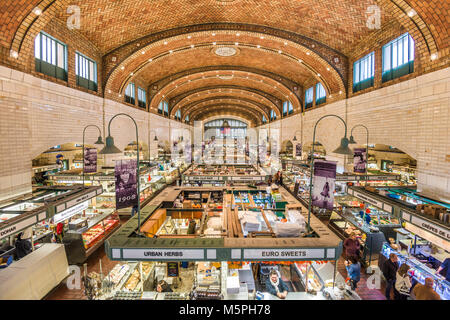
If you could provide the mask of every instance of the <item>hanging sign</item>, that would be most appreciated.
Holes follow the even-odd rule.
[[[297,144],[296,145],[296,151],[295,155],[298,157],[301,157],[302,155],[302,145],[303,144],[299,143]]]
[[[63,211],[59,213],[54,215],[53,219],[55,224],[63,221],[68,219],[73,216],[88,208],[88,201],[84,201],[86,202],[81,203]]]
[[[137,205],[138,198],[137,193],[137,180],[136,178],[137,162],[134,158],[129,160],[122,160],[116,161],[115,166],[115,182],[116,204],[116,209],[119,209]]]
[[[97,172],[97,149],[95,148],[85,148],[84,157],[83,169],[85,173],[93,173]]]
[[[194,259],[198,259],[200,260],[204,259],[204,249],[123,249],[123,259],[130,259],[153,260],[163,260],[186,259],[190,260]]]
[[[179,275],[179,263],[177,262],[167,262],[167,276],[170,277],[178,277]]]
[[[314,163],[313,189],[312,194],[312,205],[330,210],[333,210],[334,196],[335,185],[336,175],[336,162],[332,161],[315,160]]]
[[[283,260],[287,260],[312,259],[325,259],[325,249],[321,248],[322,249],[244,249],[243,255],[244,259],[267,260],[275,260],[279,259]]]
[[[357,173],[365,173],[367,162],[367,158],[366,149],[364,148],[355,148],[354,151],[354,172]]]

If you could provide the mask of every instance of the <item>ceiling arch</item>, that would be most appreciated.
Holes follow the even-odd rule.
[[[258,113],[258,118],[262,118],[262,114],[269,120],[270,109],[264,105],[256,101],[250,99],[239,97],[227,95],[213,95],[215,96],[206,97],[192,102],[184,106],[181,110],[182,115],[182,119],[185,119],[186,115],[189,115],[190,119],[192,119],[192,114],[193,110],[197,111],[198,110],[206,109],[209,105],[213,104],[217,104],[224,105],[222,104],[239,105],[244,106],[245,108],[253,111]]]
[[[157,106],[162,100],[169,101],[169,106],[171,107],[180,100],[180,97],[187,96],[189,92],[196,92],[207,88],[206,90],[217,88],[234,88],[248,91],[260,94],[270,99],[281,111],[282,101],[290,100],[293,105],[294,111],[301,112],[301,100],[298,96],[303,94],[302,88],[293,83],[292,90],[275,79],[249,72],[229,70],[213,70],[202,72],[196,71],[195,73],[181,76],[173,77],[171,82],[163,81],[167,84],[162,87],[158,85],[150,85],[148,89],[150,97],[149,110],[156,112]]]
[[[258,106],[266,112],[270,112],[270,110],[274,110],[276,112],[277,116],[281,116],[281,111],[277,104],[273,103],[270,99],[256,92],[249,91],[245,88],[227,88],[217,87],[219,88],[200,89],[197,93],[193,92],[178,101],[172,105],[172,110],[170,111],[170,115],[174,115],[174,114],[178,109],[182,109],[183,114],[187,113],[192,101],[195,103],[200,100],[199,99],[203,100],[212,98],[216,98],[225,99],[225,97],[232,97],[235,99],[245,101],[254,104]]]
[[[255,126],[257,126],[261,124],[260,114],[244,106],[228,104],[227,102],[222,104],[212,105],[202,110],[197,110],[192,113],[192,121],[201,121],[214,115],[216,116],[221,115],[221,116],[228,115],[233,115],[242,117],[248,120]]]
[[[149,84],[169,75],[169,70],[173,73],[185,71],[186,65],[199,68],[214,65],[233,65],[259,68],[263,66],[266,71],[279,74],[286,78],[299,82],[303,82],[310,77],[314,77],[321,81],[328,92],[333,93],[345,90],[346,85],[343,77],[336,68],[336,62],[330,63],[314,51],[295,42],[252,32],[231,33],[225,30],[212,32],[200,32],[190,35],[191,39],[187,42],[185,36],[179,36],[168,39],[163,39],[143,48],[141,47],[119,64],[112,72],[106,83],[106,89],[118,94],[123,90],[126,83],[138,75]],[[228,57],[221,57],[214,54],[215,50],[221,46],[234,47],[238,54]],[[264,42],[261,46],[261,36]],[[341,61],[339,57],[336,61]]]

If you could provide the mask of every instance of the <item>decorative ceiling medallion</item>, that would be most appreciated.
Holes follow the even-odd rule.
[[[239,53],[239,49],[233,47],[222,46],[214,49],[213,50],[213,51],[216,55],[224,57],[228,57],[237,55]]]

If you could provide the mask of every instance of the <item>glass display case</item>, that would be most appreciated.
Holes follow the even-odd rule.
[[[416,258],[412,256],[408,255],[402,254],[392,248],[388,243],[384,243],[381,252],[379,262],[380,267],[384,261],[389,258],[389,254],[393,253],[397,255],[400,265],[404,263],[408,264],[410,267],[409,273],[415,281],[424,284],[425,278],[429,277],[434,280],[434,290],[440,295],[443,300],[450,300],[450,283],[444,279],[441,278],[435,275],[435,270],[428,267],[422,263]]]
[[[73,217],[68,224],[68,230],[64,235],[63,242],[66,247],[66,251],[69,264],[83,263],[98,247],[102,245],[107,238],[116,230],[120,227],[120,220],[117,212],[113,209],[105,209],[101,210],[97,209],[88,209],[84,214]]]

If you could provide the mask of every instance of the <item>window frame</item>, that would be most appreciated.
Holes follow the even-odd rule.
[[[316,97],[315,98],[315,105],[317,106],[322,104],[326,102],[326,92],[325,88],[321,82],[318,82],[315,86]],[[322,96],[319,95],[319,89],[323,89],[323,91],[324,95]]]
[[[68,48],[66,44],[52,36],[42,31],[35,36],[34,42],[34,49],[35,67],[35,71],[64,81],[68,81]],[[54,48],[51,41],[50,44],[50,56],[52,56],[52,49],[55,49],[54,57],[55,59],[55,63],[46,61],[48,60],[43,58],[43,36],[47,38],[55,43]],[[58,65],[59,54],[58,53],[58,43],[63,49],[62,55],[63,57],[63,68]],[[36,46],[38,36],[39,38],[39,57],[37,57],[37,50]],[[48,48],[48,42],[45,47]],[[47,53],[47,49],[45,50]]]
[[[385,44],[382,48],[382,83],[413,73],[414,71],[415,54],[416,50],[415,46],[415,42],[411,35],[407,32]],[[408,57],[408,61],[398,65],[399,59],[399,53],[401,49],[402,55],[404,61],[405,59],[405,54],[403,54],[405,47],[404,43],[404,39],[407,39]],[[394,61],[395,59],[397,64],[394,68]],[[387,70],[386,65],[390,65],[389,66]],[[395,46],[396,52],[394,49]]]
[[[314,103],[314,86],[312,86],[306,90],[305,91],[305,110],[312,107]],[[308,96],[310,91],[311,93],[311,99],[312,100],[308,101]]]
[[[134,83],[132,82],[130,82],[125,89],[124,94],[125,102],[130,104],[135,105],[136,100],[135,97],[136,92],[135,94],[136,87]],[[132,91],[131,89],[132,96],[129,96],[127,93],[128,87],[129,87],[132,86]]]
[[[137,88],[138,96],[138,100],[137,98],[138,104],[138,106],[142,108],[146,108],[147,105],[146,90],[138,86]],[[143,96],[144,100],[141,100],[141,96]]]
[[[357,92],[374,86],[375,64],[375,51],[373,51],[368,54],[353,63],[353,89],[352,87],[353,92]],[[365,78],[361,80],[363,71],[362,65],[363,65],[369,69],[370,76]],[[358,81],[356,81],[357,74],[358,72]],[[370,63],[366,63],[367,60]]]
[[[92,59],[77,51],[75,53],[75,72],[77,85],[93,91],[97,91],[98,89],[98,72],[97,65],[96,61]],[[83,76],[78,74],[79,72],[80,65],[81,59],[87,60],[87,64],[86,71],[88,74],[87,78]],[[94,80],[90,80],[90,63],[94,64],[93,65],[94,76]]]

